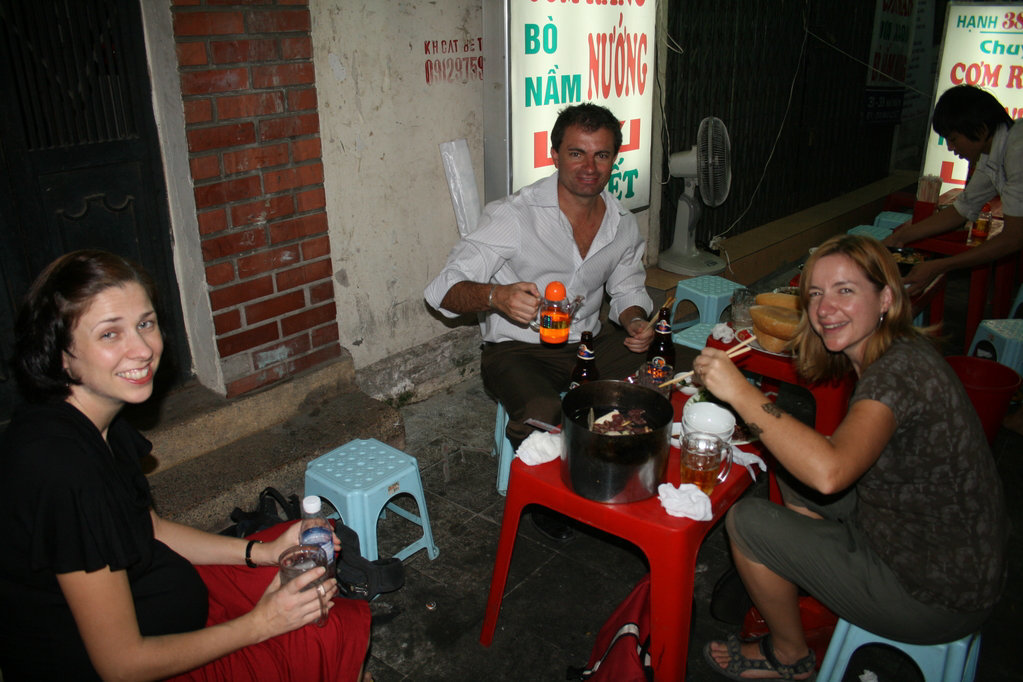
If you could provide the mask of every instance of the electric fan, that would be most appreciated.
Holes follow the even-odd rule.
[[[695,197],[695,190],[698,185],[703,202],[709,206],[715,207],[723,203],[729,192],[731,178],[730,167],[730,142],[725,124],[717,117],[706,117],[701,121],[697,136],[697,146],[686,151],[672,154],[669,158],[669,171],[671,176],[684,178],[684,192],[679,199],[672,244],[669,249],[661,253],[658,262],[659,268],[675,273],[689,275],[706,275],[720,273],[725,269],[724,260],[710,253],[697,249],[695,243],[695,227],[701,212],[700,204]]]

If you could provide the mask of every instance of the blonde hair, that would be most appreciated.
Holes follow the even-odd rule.
[[[869,237],[845,234],[830,238],[814,251],[805,264],[799,287],[799,297],[804,311],[791,345],[796,359],[797,372],[807,381],[818,382],[839,379],[854,369],[845,353],[829,351],[811,325],[806,312],[809,308],[809,288],[814,268],[821,259],[827,256],[838,254],[847,256],[857,265],[878,293],[887,286],[891,290],[892,300],[889,309],[882,315],[877,328],[866,341],[861,371],[886,352],[897,338],[920,336],[921,331],[913,327],[911,302],[905,291],[897,265],[888,250],[878,241]]]

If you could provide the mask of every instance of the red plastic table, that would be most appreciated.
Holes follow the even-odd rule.
[[[992,300],[992,315],[995,320],[1007,317],[1012,298],[1017,266],[1023,267],[1023,255],[1011,254],[995,262],[976,266],[971,269],[968,304],[964,337],[964,354],[968,354],[970,345],[978,327],[984,316],[988,287],[992,271],[994,276],[994,292]],[[966,242],[966,231],[955,230],[947,233],[909,243],[907,246],[931,253],[947,256],[957,255],[971,248]],[[944,284],[941,284],[942,291],[930,302],[931,325],[941,321],[940,310],[944,302]],[[962,190],[957,188],[942,193],[938,204],[951,204]],[[1002,217],[1001,199],[997,197],[990,202],[993,216]],[[910,205],[906,197],[892,195],[890,203],[900,204],[904,207]]]
[[[995,320],[1008,317],[1015,281],[1016,268],[1022,257],[1017,254],[1010,254],[994,262],[976,266],[971,269],[968,304],[964,337],[964,354],[968,353],[970,345],[978,327],[984,316],[989,281],[993,271],[994,277],[994,294],[992,300],[992,315]],[[949,256],[965,252],[971,248],[965,243],[963,231],[957,231],[913,242],[907,245],[923,251]]]
[[[695,565],[699,548],[705,536],[752,482],[745,468],[735,463],[726,481],[716,487],[712,495],[713,521],[701,522],[670,516],[665,512],[656,496],[642,501],[624,504],[606,504],[586,499],[569,490],[561,479],[559,460],[531,467],[516,458],[512,465],[499,542],[480,641],[486,647],[492,642],[502,601],[522,510],[529,504],[538,504],[631,542],[643,551],[650,565],[651,583],[651,659],[657,681],[684,680],[689,640]],[[672,448],[669,455],[667,480],[677,486],[680,476],[680,456],[678,448]],[[686,397],[676,392],[672,397],[677,419]]]

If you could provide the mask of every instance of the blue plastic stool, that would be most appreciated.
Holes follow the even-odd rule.
[[[891,230],[912,219],[912,213],[887,211],[883,211],[875,217],[873,224],[876,227],[887,228]]]
[[[305,494],[319,496],[330,502],[338,512],[342,520],[358,534],[363,556],[371,561],[378,558],[377,535],[377,520],[387,508],[400,516],[421,526],[423,531],[422,537],[393,555],[402,560],[425,548],[431,560],[440,554],[433,540],[417,459],[375,439],[354,440],[307,463],[305,479]],[[416,501],[419,512],[418,516],[391,502],[392,498],[401,494],[410,494]]]
[[[983,320],[978,327],[967,355],[990,359],[1013,369],[1019,374],[1023,374],[1023,319],[1001,319],[997,320]]]
[[[868,225],[859,225],[848,230],[846,234],[868,236],[880,241],[885,239],[893,232],[893,228],[888,226]]]
[[[841,682],[850,658],[859,647],[872,644],[886,645],[902,651],[914,661],[922,673],[926,682],[974,682],[981,641],[981,636],[979,632],[967,636],[959,640],[943,644],[931,645],[912,645],[888,639],[871,633],[847,622],[843,619],[839,619],[817,677],[817,682]]]
[[[718,323],[721,313],[729,306],[732,293],[735,289],[742,289],[743,285],[718,276],[707,275],[679,281],[676,286],[675,299],[671,310],[672,330],[676,332],[698,323],[692,321],[676,324],[674,320],[676,309],[680,302],[688,300],[695,305],[699,314],[698,324],[714,324]],[[703,348],[702,344],[698,347]]]
[[[698,350],[702,350],[706,345],[708,337],[711,333],[716,323],[698,323],[671,334],[673,341],[676,345],[684,346]]]
[[[507,412],[502,403],[498,401],[494,435],[494,446],[492,454],[498,457],[497,492],[502,495],[506,495],[510,472],[510,467],[515,455],[515,450],[506,435],[506,429],[509,419]]]
[[[1015,299],[1010,309],[1009,317],[1015,319],[1023,318],[1023,300],[1023,285],[1021,285],[1018,291]]]

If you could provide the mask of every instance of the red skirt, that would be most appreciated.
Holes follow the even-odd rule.
[[[240,680],[274,682],[356,681],[365,659],[369,641],[370,615],[368,604],[363,601],[338,598],[329,613],[326,625],[322,627],[311,624],[260,643],[248,646],[198,668],[169,679],[182,682],[220,682]],[[209,592],[209,610],[207,627],[234,619],[250,611],[261,597],[277,572],[277,567],[261,567],[253,569],[242,566],[218,566],[196,566]],[[291,524],[284,523],[254,534],[251,539],[273,540]]]

